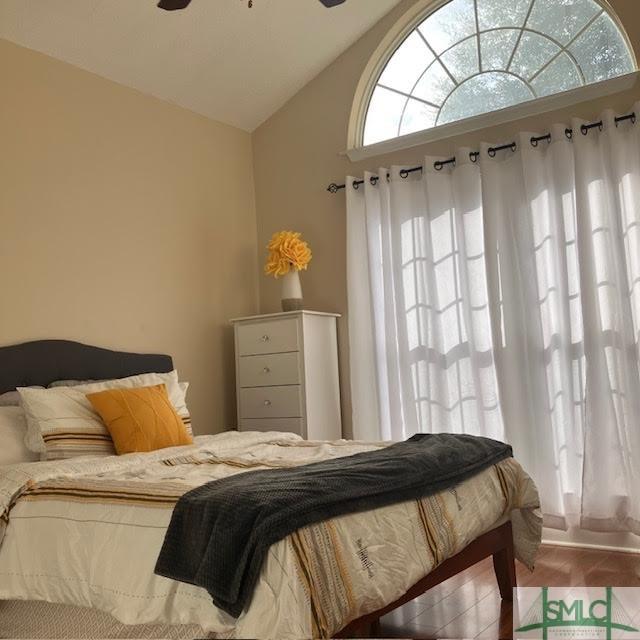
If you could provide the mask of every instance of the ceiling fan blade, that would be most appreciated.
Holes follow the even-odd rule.
[[[186,8],[190,4],[191,0],[160,0],[157,6],[162,9],[169,11],[181,10]],[[334,7],[342,4],[347,0],[319,0],[323,5],[328,8]]]
[[[191,0],[160,0],[157,6],[162,9],[169,11],[172,11],[184,9],[190,4]]]

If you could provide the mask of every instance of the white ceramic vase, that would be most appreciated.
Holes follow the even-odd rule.
[[[290,272],[282,277],[282,285],[281,302],[283,311],[295,311],[303,309],[303,302],[301,284],[299,275],[299,271],[295,269],[291,269]]]

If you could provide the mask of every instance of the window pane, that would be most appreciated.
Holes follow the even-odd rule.
[[[505,70],[508,64],[517,41],[520,31],[518,30],[499,30],[495,31],[491,31],[481,34],[481,52],[483,71],[494,70]]]
[[[369,144],[460,119],[504,108],[525,101],[561,92],[635,71],[634,58],[623,34],[601,0],[448,0],[432,13],[405,39],[392,56],[378,79],[365,124],[364,143]]]
[[[433,127],[435,124],[438,113],[438,109],[424,104],[416,100],[410,99],[407,104],[400,128],[400,135],[404,135]]]
[[[532,0],[510,0],[508,3],[503,0],[478,0],[478,14],[480,30],[485,30],[497,27],[522,27]]]
[[[632,72],[633,66],[626,44],[613,21],[607,14],[603,14],[594,24],[571,45],[569,49],[573,53],[582,69],[587,82],[595,82]]]
[[[473,36],[457,45],[442,55],[441,60],[442,62],[456,79],[458,83],[479,72],[477,37]]]
[[[406,98],[401,95],[383,88],[377,87],[374,91],[370,104],[365,125],[364,144],[372,144],[398,136],[399,123],[403,108],[406,102]]]
[[[497,72],[491,72],[475,76],[458,87],[443,106],[438,121],[438,125],[487,112],[500,109],[529,100],[534,97],[531,92],[524,83],[513,76]]]
[[[427,71],[417,85],[413,93],[413,95],[421,99],[439,106],[442,102],[455,87],[454,83],[441,64],[436,61]]]
[[[548,39],[536,34],[525,32],[517,48],[511,64],[510,71],[518,75],[524,79],[528,79],[544,66],[554,55],[560,51],[560,48]]]
[[[549,35],[563,44],[567,44],[595,15],[602,11],[601,7],[592,0],[536,0],[527,26],[531,28]]]
[[[465,37],[475,33],[476,29],[474,5],[473,0],[452,0],[425,20],[420,26],[419,30],[438,54]]]
[[[421,75],[434,59],[434,55],[426,45],[421,37],[414,31],[404,42],[394,54],[385,68],[379,80],[380,84],[405,92],[410,93]]]
[[[583,85],[577,69],[575,65],[568,55],[562,54],[543,71],[532,81],[532,85],[538,97],[545,96],[576,88]]]

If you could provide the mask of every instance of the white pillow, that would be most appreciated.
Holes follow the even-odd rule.
[[[23,410],[20,407],[14,406],[8,407],[0,407],[0,466],[20,463],[37,461],[39,459],[38,455],[28,450],[24,443],[26,431],[26,422]]]
[[[0,394],[0,407],[16,406],[19,407],[20,405],[20,394],[16,391],[11,391]],[[35,386],[31,388],[45,388],[40,386]]]
[[[115,450],[110,436],[103,422],[86,397],[87,394],[115,388],[125,388],[146,387],[162,384],[166,386],[169,399],[191,435],[190,418],[185,399],[188,383],[179,383],[177,370],[169,373],[159,373],[142,374],[126,378],[92,383],[69,387],[58,387],[40,390],[19,388],[22,404],[27,420],[27,434],[24,441],[29,450],[41,454],[42,459],[63,459],[74,457],[92,455],[115,455]]]

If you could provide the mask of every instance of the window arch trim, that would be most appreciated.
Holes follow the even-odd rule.
[[[440,139],[456,133],[449,132],[458,128],[456,124],[464,123],[467,132],[481,127],[469,127],[468,120],[479,119],[494,112],[489,112],[464,120],[437,126],[425,131],[432,133],[438,129],[448,129],[432,135],[426,135],[424,131],[401,136],[365,147],[363,143],[366,118],[370,101],[379,79],[388,63],[398,49],[423,21],[447,4],[451,0],[420,0],[398,19],[386,34],[368,61],[355,92],[348,129],[347,155],[353,160],[378,154],[374,153],[358,153],[362,150],[380,148],[380,153],[386,152],[385,147],[390,151],[427,142],[426,138]],[[541,112],[631,88],[639,76],[636,53],[626,30],[617,13],[607,0],[595,0],[613,21],[628,47],[635,72],[600,82],[590,84],[565,92],[537,98],[502,110],[514,114],[522,112],[522,116],[508,117],[505,122],[532,114],[532,105],[545,104]],[[446,53],[464,41],[477,38],[480,33],[504,30],[518,30],[522,34],[528,32],[544,38],[560,48],[552,57],[530,80],[538,76],[555,60],[564,54],[568,56],[583,81],[583,71],[572,53],[568,48],[603,12],[599,12],[593,17],[565,45],[546,34],[532,28],[503,26],[485,29],[461,39],[436,55],[429,68]],[[398,144],[399,139],[408,139],[408,145]],[[525,83],[529,88],[529,81],[516,76]],[[425,138],[422,142],[412,142],[418,138]],[[457,83],[447,98],[461,83]],[[555,101],[558,105],[549,108]],[[565,95],[572,94],[573,98]]]

